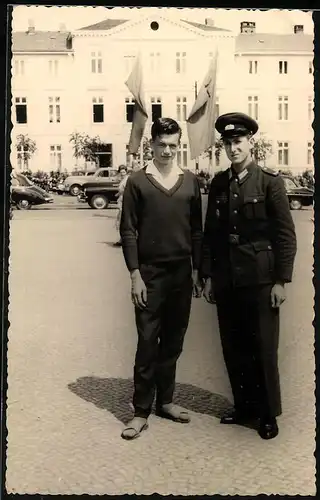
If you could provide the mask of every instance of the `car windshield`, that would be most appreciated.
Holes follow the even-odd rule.
[[[19,182],[20,186],[32,186],[34,185],[25,175],[18,173],[20,174],[16,174],[16,177]]]
[[[286,178],[284,178],[285,185],[286,189],[294,189],[298,187],[300,187],[298,183],[292,179]]]

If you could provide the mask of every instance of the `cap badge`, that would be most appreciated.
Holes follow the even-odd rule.
[[[235,128],[234,124],[229,124],[225,126],[225,131],[230,130],[234,130]]]

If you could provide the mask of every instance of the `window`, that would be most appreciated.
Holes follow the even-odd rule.
[[[132,71],[135,60],[135,55],[125,55],[124,58],[125,73],[128,74]]]
[[[181,168],[186,168],[188,165],[188,147],[186,143],[181,143],[177,151],[177,165]]]
[[[27,170],[29,162],[27,154],[26,154],[28,150],[27,146],[19,146],[17,149],[17,164],[19,169],[22,170]]]
[[[131,123],[133,122],[134,110],[134,106],[135,100],[132,98],[130,97],[125,99],[126,111],[126,121],[127,123]]]
[[[289,164],[289,146],[288,142],[284,142],[280,141],[279,143],[278,141],[278,165],[281,166],[288,166]]]
[[[313,163],[313,149],[312,142],[308,142],[307,147],[307,163],[308,165],[312,165]]]
[[[278,118],[280,121],[284,120],[288,120],[288,96],[279,96],[278,99]]]
[[[308,69],[309,73],[309,74],[313,74],[313,61],[309,61]]]
[[[293,189],[296,189],[297,187],[296,183],[291,179],[287,178],[283,178],[286,190],[289,191]]]
[[[52,123],[60,123],[60,97],[49,97],[49,122]]]
[[[177,52],[176,55],[176,73],[181,74],[186,73],[186,52]]]
[[[162,109],[161,98],[159,97],[151,97],[152,116],[152,121],[154,122],[157,118],[161,118],[162,116]]]
[[[62,150],[61,145],[50,145],[50,165],[53,170],[57,170],[56,169],[60,170],[62,166]]]
[[[308,120],[311,121],[313,120],[313,100],[312,96],[309,96],[308,99]]]
[[[220,165],[220,161],[221,151],[219,154],[215,155],[215,164],[218,168]]]
[[[51,76],[58,76],[58,60],[49,60],[49,72]]]
[[[104,122],[104,110],[103,97],[93,97],[92,101],[93,103],[93,122],[96,123],[100,123]]]
[[[102,73],[102,56],[101,52],[91,52],[91,72],[94,73]]]
[[[187,98],[185,97],[178,96],[176,99],[177,119],[177,121],[186,121],[187,117]]]
[[[253,119],[258,120],[258,96],[248,96],[248,113]]]
[[[288,72],[288,62],[286,61],[279,61],[279,74],[287,74]]]
[[[151,73],[156,73],[160,72],[161,68],[160,67],[160,53],[156,52],[158,53],[151,52],[153,53],[150,53],[150,69]]]
[[[25,64],[24,60],[15,60],[14,63],[14,72],[15,76],[20,76],[24,75],[25,71]]]
[[[249,63],[249,74],[257,74],[258,70],[258,61],[255,60],[255,61],[250,60]]]
[[[18,97],[16,98],[15,98],[16,118],[16,122],[19,124],[26,124],[27,122],[27,101],[26,97]]]
[[[216,117],[220,116],[220,107],[219,96],[216,96],[216,100],[215,109]]]

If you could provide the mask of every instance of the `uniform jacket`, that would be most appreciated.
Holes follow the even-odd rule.
[[[277,281],[290,282],[292,278],[294,261],[296,253],[296,235],[283,180],[280,175],[269,169],[261,167],[252,162],[238,177],[231,168],[214,177],[210,187],[204,233],[201,270],[204,277],[212,276],[215,287],[223,287],[231,284],[235,286],[251,286],[273,283]]]

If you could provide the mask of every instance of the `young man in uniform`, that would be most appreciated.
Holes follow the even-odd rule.
[[[204,235],[202,265],[202,276],[206,279],[204,295],[208,302],[216,303],[223,352],[234,398],[234,411],[221,419],[221,423],[234,424],[259,420],[259,435],[264,439],[271,439],[278,434],[277,416],[281,415],[281,403],[278,367],[279,309],[286,297],[285,284],[291,282],[296,251],[296,235],[283,180],[277,173],[270,169],[258,166],[252,159],[253,136],[258,130],[258,124],[247,115],[240,113],[228,113],[219,117],[216,122],[216,129],[221,135],[231,167],[214,178],[209,193]]]
[[[184,338],[188,325],[193,289],[196,296],[201,296],[201,286],[198,275],[201,254],[202,238],[202,217],[200,189],[196,176],[189,171],[182,171],[174,162],[181,136],[181,129],[177,122],[169,118],[160,118],[153,123],[151,130],[151,145],[153,152],[153,159],[145,168],[131,174],[124,191],[120,229],[124,258],[131,276],[132,288],[132,299],[135,309],[138,342],[134,370],[134,393],[133,397],[134,417],[122,433],[123,439],[133,439],[139,436],[142,430],[146,429],[154,398],[156,392],[156,414],[176,422],[187,423],[190,419],[187,412],[179,410],[172,402],[175,385],[176,363],[182,351]]]

